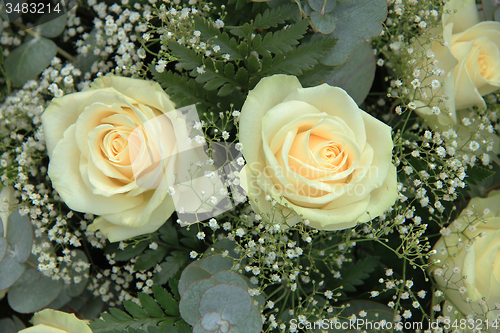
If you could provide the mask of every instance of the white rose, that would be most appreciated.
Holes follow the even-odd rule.
[[[433,248],[438,252],[429,259],[433,262],[440,260],[430,268],[437,284],[446,296],[446,301],[465,315],[487,313],[487,318],[491,320],[500,315],[500,310],[493,310],[500,301],[500,195],[500,191],[492,191],[487,198],[473,198],[467,207],[460,215],[457,220],[450,225],[447,235],[440,238]]]
[[[175,210],[174,199],[168,189],[178,180],[185,182],[192,164],[206,160],[203,151],[193,149],[196,143],[191,143],[188,125],[181,113],[171,112],[176,108],[159,84],[149,81],[112,76],[106,76],[96,80],[88,90],[54,99],[42,115],[42,120],[50,162],[48,171],[52,184],[68,207],[76,211],[100,215],[89,228],[93,230],[99,230],[113,242],[156,231]],[[189,192],[191,197],[188,203],[192,206],[201,206],[197,196],[182,187],[177,192]],[[200,182],[206,181],[201,177]]]
[[[439,80],[443,87],[441,92],[445,99],[440,105],[441,112],[438,116],[431,108],[439,103],[438,99],[429,105],[424,101],[417,103],[419,107],[416,111],[425,118],[431,127],[438,129],[445,129],[457,123],[456,111],[474,106],[485,108],[486,104],[482,96],[492,93],[500,88],[500,22],[489,21],[485,22],[480,22],[475,0],[452,0],[445,3],[442,19],[443,31],[436,31],[432,34],[441,34],[443,38],[432,43],[431,48],[437,61],[437,66],[445,72],[442,76],[434,75],[424,80],[422,86],[428,84],[434,80]],[[432,92],[429,88],[426,93],[429,97]],[[421,76],[427,74],[422,72]]]
[[[283,220],[282,215],[290,225],[301,219],[288,214],[294,212],[310,222],[310,226],[320,229],[337,230],[353,227],[358,223],[366,222],[380,215],[394,204],[397,197],[396,169],[392,163],[393,144],[390,127],[360,109],[349,95],[342,89],[325,84],[311,88],[303,88],[295,76],[275,75],[261,80],[248,96],[241,111],[239,139],[243,145],[242,152],[247,163],[244,170],[242,183],[246,188],[251,203],[256,211],[266,214],[270,220]],[[273,204],[265,198],[276,200],[281,210],[272,218]]]

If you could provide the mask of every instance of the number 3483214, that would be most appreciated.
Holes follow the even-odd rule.
[[[49,2],[45,3],[40,2],[22,3],[23,4],[17,3],[15,4],[7,2],[5,4],[6,14],[15,13],[24,14],[28,13],[33,14],[42,14],[55,12],[56,13],[60,13],[62,9],[61,8],[59,3],[53,4]]]

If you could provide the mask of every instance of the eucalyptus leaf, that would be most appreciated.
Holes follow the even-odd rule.
[[[18,331],[15,324],[13,320],[9,318],[4,318],[0,320],[0,332],[5,333],[17,333]]]
[[[52,38],[59,36],[64,30],[66,26],[67,17],[66,13],[62,14],[55,12],[51,12],[43,15],[34,25],[37,25],[36,30],[39,34],[45,37]]]
[[[50,65],[51,61],[57,52],[57,47],[54,42],[44,37],[34,38],[13,50],[5,60],[4,65],[5,71],[14,86],[20,87],[27,81],[34,78]]]
[[[231,271],[222,271],[213,275],[210,279],[216,281],[220,283],[225,283],[234,285],[247,289],[247,284],[244,279],[237,274]]]
[[[233,265],[232,260],[227,257],[225,257],[221,255],[213,255],[211,256],[205,257],[198,265],[206,270],[212,274],[214,274],[220,271],[225,270],[229,270],[231,269]]]
[[[182,295],[191,284],[199,280],[211,278],[212,274],[203,268],[195,265],[190,267],[188,266],[183,273],[179,282],[179,294]]]
[[[336,0],[308,0],[309,5],[313,10],[322,14],[328,13],[332,11],[336,6]]]
[[[222,283],[221,283],[206,290],[201,297],[199,305],[199,314],[203,316],[207,313],[212,311],[220,313],[224,319],[228,320],[232,325],[243,321],[248,315],[252,306],[252,300],[247,290],[238,286]]]
[[[354,50],[345,66],[338,70],[334,70],[333,73],[325,78],[324,82],[334,86],[338,86],[342,88],[355,100],[358,105],[362,103],[368,94],[372,85],[373,80],[375,76],[376,63],[372,48],[368,42],[364,42]]]
[[[336,26],[336,20],[335,16],[328,14],[322,14],[318,12],[314,12],[310,14],[311,23],[315,29],[324,34],[329,34],[333,32],[335,30]]]
[[[256,306],[252,306],[251,310],[248,316],[241,322],[232,327],[234,328],[232,329],[237,328],[242,332],[249,333],[258,333],[262,331],[262,327],[263,325],[260,312],[259,311]]]
[[[4,235],[4,228],[3,223],[1,217],[0,218],[0,235]],[[0,59],[1,61],[2,60],[3,52],[1,56],[0,54]],[[0,66],[2,62],[0,61]]]
[[[217,285],[217,282],[210,280],[207,279],[203,280],[197,281],[190,285],[189,287],[182,296],[179,305],[179,311],[182,317],[188,324],[193,325],[201,318],[200,314],[198,310],[203,293],[209,288]]]
[[[348,2],[338,2],[335,10],[330,13],[336,20],[336,27],[334,32],[327,38],[338,38],[338,42],[335,45],[321,60],[323,64],[331,66],[336,66],[346,62],[350,54],[358,45],[372,37],[378,36],[382,29],[382,23],[385,19],[387,14],[387,0],[351,0]],[[318,34],[312,38],[322,38]]]
[[[14,316],[16,315],[12,316],[12,318],[16,326],[17,331],[19,331],[25,328],[26,328],[26,327],[22,321],[16,316]]]
[[[14,211],[9,217],[8,227],[7,234],[7,239],[15,254],[17,260],[21,263],[25,262],[29,257],[31,253],[32,246],[34,234],[33,233],[33,227],[31,222],[28,216],[21,216],[18,211]]]
[[[0,263],[3,260],[7,252],[8,247],[8,243],[6,239],[2,237],[0,237]]]
[[[13,253],[8,250],[6,255],[0,263],[0,291],[1,291],[11,286],[21,277],[24,272],[26,268],[26,264],[18,262],[15,257]]]
[[[52,278],[45,276],[36,269],[29,267],[22,276],[10,289],[8,295],[9,304],[13,310],[22,313],[31,313],[39,310],[45,307],[55,300],[63,289],[64,285],[63,280],[53,280]]]

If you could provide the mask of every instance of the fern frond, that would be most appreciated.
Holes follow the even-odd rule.
[[[296,4],[290,4],[274,8],[269,8],[262,14],[259,13],[255,18],[253,25],[254,29],[267,29],[271,27],[275,27],[279,24],[283,24],[287,20],[291,19],[295,13],[299,12]]]
[[[303,44],[289,52],[277,54],[274,58],[272,64],[269,69],[261,71],[259,74],[263,76],[280,73],[283,73],[295,75],[302,75],[304,70],[310,69],[317,64],[320,58],[335,45],[337,39],[323,39],[307,44]]]
[[[238,45],[239,45],[235,38],[231,38],[227,33],[221,31],[211,24],[206,20],[195,15],[194,20],[196,29],[201,32],[201,39],[206,42],[210,41],[220,46],[221,48],[220,52],[224,54],[226,53],[229,54],[232,60],[239,60],[244,59],[245,55],[240,54],[237,49]]]
[[[252,49],[258,53],[264,55],[270,52],[277,54],[278,53],[292,50],[292,46],[297,45],[299,39],[301,39],[306,32],[309,24],[309,20],[303,20],[291,25],[287,28],[274,32],[269,32],[265,34],[263,38],[260,34],[255,36],[252,42]]]

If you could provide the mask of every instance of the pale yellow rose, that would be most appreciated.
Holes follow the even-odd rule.
[[[174,202],[166,190],[175,182],[175,175],[178,167],[175,153],[187,148],[188,133],[185,120],[171,114],[175,107],[159,84],[149,81],[112,76],[107,76],[95,80],[90,89],[54,99],[42,115],[42,122],[50,161],[48,171],[53,186],[67,206],[75,211],[100,215],[89,228],[94,231],[98,229],[113,242],[153,232],[159,228],[174,211]],[[161,166],[148,170],[151,165],[161,160]]]
[[[343,89],[325,84],[311,88],[303,88],[295,76],[275,75],[261,80],[248,96],[241,111],[239,139],[243,146],[242,151],[247,163],[244,170],[242,184],[246,189],[253,208],[271,219],[282,221],[281,214],[297,213],[296,217],[288,216],[285,221],[290,225],[300,221],[300,216],[310,221],[310,227],[328,230],[338,230],[353,227],[358,223],[366,222],[380,215],[394,204],[397,197],[396,169],[392,163],[393,144],[390,127],[360,109],[351,97]],[[269,199],[274,199],[282,210],[274,218],[269,216],[273,208]]]
[[[75,316],[76,315],[50,309],[46,309],[39,312],[35,313],[31,320],[31,322],[34,326],[19,331],[19,333],[92,333],[92,331],[85,321],[79,319]]]
[[[443,38],[433,42],[430,49],[434,52],[437,67],[443,71],[442,76],[436,75],[423,80],[422,87],[437,79],[443,86],[441,93],[444,97],[442,101],[438,99],[429,105],[423,101],[417,102],[419,107],[416,111],[425,118],[428,124],[435,129],[445,129],[457,123],[456,111],[474,106],[485,108],[486,106],[483,96],[494,92],[500,88],[500,22],[492,21],[480,22],[475,0],[451,0],[446,3],[443,10],[442,23],[443,28],[442,32],[434,31],[433,34],[441,34]],[[442,110],[438,115],[432,111],[432,106],[439,104]],[[428,89],[427,95],[431,95],[431,89]]]
[[[500,191],[492,191],[487,198],[473,198],[467,207],[449,227],[448,234],[440,238],[433,248],[438,252],[429,259],[433,262],[440,260],[430,268],[437,284],[444,293],[448,304],[454,307],[451,313],[456,309],[465,315],[482,315],[486,313],[486,318],[495,319],[500,315],[500,310],[493,310],[500,301]]]

